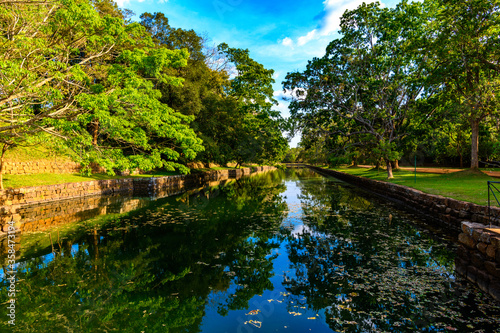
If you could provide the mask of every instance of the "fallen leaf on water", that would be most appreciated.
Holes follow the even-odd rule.
[[[258,310],[252,310],[248,313],[245,315],[255,315],[259,313],[261,311],[257,309]]]
[[[243,324],[247,324],[248,323],[258,328],[261,328],[262,324],[262,322],[253,320],[249,320],[251,321],[247,321]]]

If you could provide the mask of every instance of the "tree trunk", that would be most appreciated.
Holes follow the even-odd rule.
[[[94,120],[88,125],[90,126],[90,130],[92,137],[92,144],[95,146],[97,146],[99,133],[99,120]]]
[[[357,157],[353,157],[352,163],[354,167],[357,167],[358,165],[358,159]]]
[[[380,160],[378,160],[377,159],[376,164],[375,166],[378,171],[380,168]]]
[[[3,177],[4,159],[4,155],[8,148],[9,148],[10,144],[4,143],[4,145],[3,145],[0,157],[0,189],[2,190],[4,189],[3,184]]]
[[[393,179],[394,177],[393,178],[392,166],[391,161],[387,159],[386,161],[387,171],[387,178],[389,179]]]
[[[472,130],[471,137],[471,169],[479,169],[478,152],[479,130],[479,119],[473,118],[471,120],[471,132]]]
[[[391,165],[393,170],[395,170],[399,169],[399,161],[397,160],[393,160],[395,161],[391,161]]]

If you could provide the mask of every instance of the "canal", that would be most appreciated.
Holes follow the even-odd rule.
[[[1,321],[0,332],[307,332],[500,332],[500,304],[454,273],[455,245],[453,238],[428,225],[422,218],[338,180],[322,176],[307,169],[286,169],[247,177],[161,199],[130,198],[137,209],[130,211],[103,209],[104,215],[22,235],[17,260],[16,326],[8,326],[6,315]],[[0,302],[5,314],[8,302],[8,282],[5,278],[6,260],[2,258]]]

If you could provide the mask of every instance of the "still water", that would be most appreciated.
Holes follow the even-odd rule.
[[[6,316],[1,319],[0,332],[305,332],[500,332],[500,305],[454,274],[454,242],[425,227],[422,220],[360,190],[331,178],[326,178],[305,169],[270,172],[168,198],[145,202],[145,207],[125,214],[109,214],[87,221],[66,225],[46,232],[23,235],[17,269],[16,325],[8,328]],[[0,302],[6,308],[8,283],[2,278]]]

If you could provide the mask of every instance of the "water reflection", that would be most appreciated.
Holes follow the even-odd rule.
[[[278,171],[241,179],[151,202],[141,209],[123,214],[118,213],[54,229],[49,233],[36,233],[23,236],[19,263],[16,326],[8,329],[17,332],[271,332],[277,331],[300,332],[384,332],[429,331],[494,332],[499,322],[499,307],[488,298],[480,298],[468,284],[462,287],[453,275],[453,247],[413,226],[414,218],[334,180],[323,178],[303,168],[284,172]],[[0,304],[7,301],[7,283],[4,279],[0,292]]]
[[[486,332],[498,329],[500,307],[489,299],[489,304],[483,304],[486,298],[476,295],[474,290],[461,286],[454,276],[454,247],[441,240],[430,237],[413,225],[412,217],[400,212],[393,215],[391,208],[375,199],[369,200],[343,184],[333,181],[318,182],[302,182],[300,197],[303,212],[302,221],[305,227],[288,242],[287,249],[293,275],[284,277],[283,283],[291,294],[305,297],[304,304],[316,311],[324,310],[325,320],[333,330],[347,332],[383,332],[390,331],[407,332],[411,331],[428,332],[451,331],[470,332],[482,329]]]

